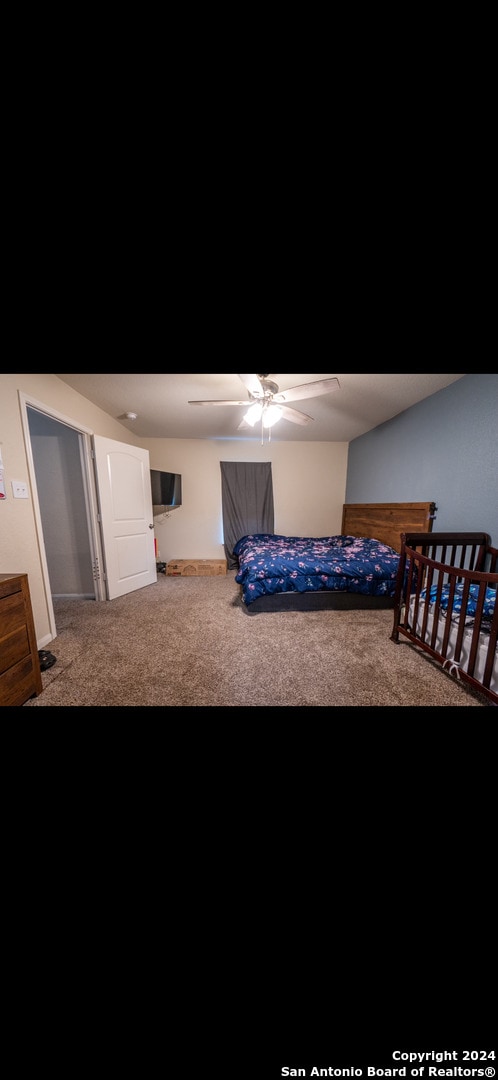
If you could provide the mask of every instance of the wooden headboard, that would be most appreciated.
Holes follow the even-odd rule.
[[[434,502],[343,504],[342,535],[351,535],[378,539],[398,551],[401,549],[401,533],[412,531],[431,532],[436,507]]]

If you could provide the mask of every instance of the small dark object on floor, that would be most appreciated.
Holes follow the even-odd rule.
[[[47,670],[53,666],[56,662],[56,658],[50,651],[44,650],[39,650],[38,655],[40,663],[40,670],[43,671]]]
[[[156,564],[156,568],[157,572],[164,573],[166,573],[166,565],[168,565],[164,562],[157,562]]]

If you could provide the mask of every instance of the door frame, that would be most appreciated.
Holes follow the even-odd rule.
[[[90,543],[95,593],[95,600],[102,601],[107,599],[104,554],[101,532],[96,479],[93,459],[92,430],[48,406],[22,391],[18,391],[24,440],[26,452],[33,508],[43,579],[43,583],[51,634],[54,639],[57,634],[45,545],[29,424],[28,407],[37,411],[75,431],[79,437],[80,456],[88,530]]]

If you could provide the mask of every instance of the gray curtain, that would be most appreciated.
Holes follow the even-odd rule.
[[[224,534],[224,546],[228,569],[238,568],[238,562],[233,553],[234,544],[244,535],[260,532],[274,533],[274,509],[271,462],[254,463],[228,462],[221,461],[223,530]]]

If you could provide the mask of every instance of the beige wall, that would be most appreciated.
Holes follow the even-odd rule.
[[[272,443],[262,446],[260,441],[211,441],[146,439],[142,445],[149,450],[151,467],[182,473],[182,506],[155,520],[155,532],[162,561],[175,558],[224,558],[222,521],[220,461],[271,461],[274,493],[275,532],[292,535],[325,535],[341,531],[343,505],[345,494],[348,447],[346,443]]]
[[[0,439],[7,497],[0,502],[0,573],[28,573],[38,645],[45,644],[50,628],[32,500],[12,499],[11,480],[19,480],[31,484],[19,402],[19,390],[32,401],[54,411],[62,418],[89,429],[96,434],[149,450],[151,467],[182,473],[183,505],[154,523],[161,559],[223,557],[220,461],[272,461],[276,532],[297,535],[326,535],[340,532],[346,485],[348,447],[347,443],[272,443],[261,446],[259,439],[223,441],[136,438],[125,427],[70,388],[53,374],[1,374],[0,379]]]

